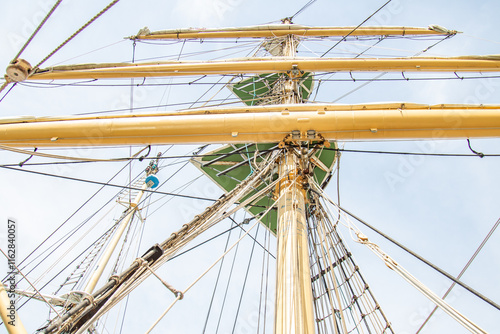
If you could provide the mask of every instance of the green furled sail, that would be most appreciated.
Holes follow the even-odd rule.
[[[284,81],[290,79],[287,75],[279,73],[268,73],[254,76],[232,85],[228,86],[236,96],[242,100],[245,104],[249,106],[269,104],[275,104],[282,97],[281,84]],[[300,96],[303,101],[307,101],[312,92],[314,80],[313,79],[314,75],[310,72],[305,72],[298,80],[298,87]]]
[[[252,164],[255,162],[259,163],[266,158],[269,152],[277,148],[278,143],[267,143],[263,144],[245,144],[225,145],[205,154],[203,157],[195,157],[190,161],[196,166],[226,192],[230,191],[253,172]],[[336,158],[336,150],[319,149],[311,158],[311,165],[314,167],[312,171],[314,179],[317,183],[323,187],[329,180]],[[277,223],[277,211],[273,208],[265,215],[261,217],[261,214],[274,202],[272,198],[272,192],[268,192],[267,194],[260,197],[255,200],[246,207],[246,210],[255,217],[258,217],[262,223],[274,233],[276,233]],[[277,172],[242,200],[250,197],[276,179],[278,177]],[[331,148],[337,147],[335,142],[331,142]]]

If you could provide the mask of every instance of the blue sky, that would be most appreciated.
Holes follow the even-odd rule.
[[[342,205],[423,256],[454,275],[458,274],[500,215],[498,200],[500,193],[499,158],[482,158],[416,157],[346,153],[341,157],[340,188]],[[123,0],[47,62],[46,66],[87,62],[128,62],[132,56],[132,42],[123,39],[145,26],[153,30],[183,27],[236,26],[260,24],[277,21],[296,12],[306,1],[195,0],[138,2]],[[495,1],[395,0],[364,25],[389,25],[422,26],[437,24],[464,32],[428,51],[428,56],[443,56],[498,53],[500,42],[496,25],[500,3]],[[13,217],[19,222],[19,252],[22,258],[96,190],[97,186],[0,170],[0,221]],[[65,115],[128,107],[130,101],[130,87],[68,87],[47,89],[17,86],[0,105],[1,117],[24,115]],[[500,103],[500,81],[496,79],[482,80],[375,82],[343,98],[339,103],[360,103],[393,101],[427,103]],[[431,308],[429,302],[362,246],[350,242],[347,231],[341,230],[376,297],[398,333],[413,333]],[[22,55],[34,65],[105,5],[106,1],[90,2],[65,1]],[[0,18],[0,61],[5,67],[53,2],[52,0],[3,2]],[[295,19],[295,23],[320,26],[337,25],[356,26],[386,1],[358,1],[344,2],[319,0]],[[188,202],[174,199],[148,219],[140,252],[165,238],[205,206],[205,202]],[[127,319],[124,333],[144,332],[174,297],[157,282],[148,279],[147,285],[131,297],[130,307],[134,315]],[[497,231],[462,280],[499,303],[500,258],[499,236]],[[216,273],[211,273],[162,322],[163,328],[180,333],[200,332],[202,327],[192,319],[194,314],[205,314]],[[173,262],[160,271],[163,277],[177,287],[185,287],[221,254],[225,240],[219,240],[208,247]],[[466,140],[433,141],[365,142],[345,143],[346,149],[401,151],[432,153],[469,153]],[[358,224],[368,236],[439,295],[450,285],[449,281]],[[449,302],[490,333],[498,327],[498,312],[462,289],[456,287]],[[134,91],[134,105],[143,106],[192,100],[200,96],[204,89],[138,87]],[[120,168],[114,163],[42,167],[36,170],[68,176],[105,181]],[[380,48],[369,50],[373,56],[390,55],[411,56],[428,46],[429,41],[395,41],[380,44]],[[331,102],[359,86],[360,82],[336,82],[321,88],[318,101]],[[256,301],[245,294],[245,306],[237,327],[239,333],[255,333]],[[139,43],[136,50],[136,59],[178,54],[181,44],[154,46]],[[457,333],[467,332],[444,314],[439,314],[422,333],[450,332]],[[70,149],[55,153],[88,157],[127,156],[129,148],[108,150]],[[33,332],[48,313],[46,307],[38,305],[20,312],[27,327]],[[221,192],[205,178],[199,178],[189,193],[217,198]],[[472,139],[472,148],[485,153],[500,153],[499,139]],[[200,174],[190,165],[179,180],[172,180],[165,191],[169,191]],[[353,42],[338,47],[332,56],[349,56],[361,47]],[[116,191],[108,189],[90,204],[88,210],[93,211]],[[26,157],[0,151],[1,163],[17,163]],[[251,244],[248,240],[242,247],[241,263],[247,261]],[[172,155],[188,153],[193,147],[180,146],[169,151]],[[158,174],[164,180],[177,169],[175,164]],[[183,52],[194,52],[205,46],[190,43]],[[247,289],[258,295],[259,283],[257,277]],[[236,284],[229,289],[233,300],[239,296],[239,288]],[[336,199],[336,188],[333,180],[327,192]],[[136,163],[131,174],[137,175],[145,165]],[[234,281],[242,281],[245,269],[242,265]],[[311,44],[313,49],[324,50],[328,43]],[[107,222],[119,216],[120,209],[114,209]],[[128,175],[120,175],[115,183],[126,183]],[[88,212],[78,214],[74,224],[88,216]],[[215,229],[214,234],[228,228],[228,223]],[[227,330],[231,330],[232,320],[228,315]],[[365,78],[374,74],[353,74]]]

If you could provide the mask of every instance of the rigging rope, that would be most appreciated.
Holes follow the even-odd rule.
[[[133,226],[134,228],[132,234],[130,237],[130,239],[133,239],[136,233],[136,230],[138,223],[134,223],[138,220],[133,218],[137,217],[136,216],[136,214],[140,214],[139,211],[135,211],[128,225],[128,227],[123,239],[121,247],[116,259],[113,270],[111,271],[111,275],[109,276],[117,274],[119,269],[120,269],[120,265],[124,265],[124,261],[120,264],[120,260],[125,259],[128,253],[128,252],[132,246],[132,241],[134,240],[130,240],[130,244],[129,247],[126,247],[129,240],[129,236],[131,234],[132,228]],[[124,250],[125,254],[123,255]]]
[[[266,252],[263,252],[262,264],[261,273],[261,282],[260,287],[259,304],[257,324],[257,333],[260,333],[261,313],[262,305],[262,294],[264,282],[264,275],[266,278],[266,287],[264,299],[264,315],[266,314],[265,309],[267,302],[267,292],[268,274],[268,270],[265,276],[264,274],[265,264],[267,259],[267,263],[269,266],[269,258],[270,252],[267,252],[267,258],[266,257]],[[269,244],[268,243],[268,238],[270,238],[271,228],[266,228],[264,236],[264,245]],[[270,227],[270,217],[268,214],[267,218],[266,225]],[[267,203],[268,207],[270,204],[270,198],[268,198]],[[265,315],[264,317],[264,323],[263,325],[265,334]],[[267,245],[269,249],[269,247],[271,246]]]
[[[147,146],[130,157],[106,159],[93,159],[56,155],[39,152],[28,151],[11,147],[0,145],[0,149],[23,154],[58,159],[71,160],[75,163],[98,162],[122,162],[132,160],[153,160],[158,159],[160,160],[167,159],[190,158],[195,157],[206,157],[226,155],[239,155],[239,153],[216,153],[200,155],[199,154],[176,156],[146,157],[139,157],[137,156],[147,148]],[[486,154],[472,150],[473,154],[445,153],[435,153],[413,152],[389,151],[354,150],[353,149],[333,148],[323,148],[327,150],[339,152],[375,154],[400,155],[425,156],[448,157],[500,157],[500,154]],[[31,163],[27,164],[23,164],[23,166],[44,165],[58,164],[56,163]],[[0,166],[1,167],[12,167],[20,165],[18,164],[5,164]],[[255,153],[258,151],[254,150],[246,153]],[[62,162],[61,164],[72,163],[70,162]],[[266,153],[266,150],[264,150],[259,153]]]
[[[153,247],[141,258],[152,262],[152,269],[157,269],[181,248],[201,233],[232,214],[268,191],[278,183],[281,179],[275,181],[254,195],[248,198],[232,209],[235,203],[249,193],[257,185],[262,183],[262,176],[267,174],[274,165],[274,158],[268,161],[264,161],[262,167],[230,192],[224,196],[189,223],[184,225],[182,229],[173,234],[159,245]],[[120,301],[147,278],[150,275],[141,268],[136,260],[129,268],[120,274],[120,282],[113,278],[99,290],[94,293],[93,298],[97,298],[103,302],[99,305],[89,304],[91,300],[85,300],[73,308],[61,318],[55,320],[45,330],[48,334],[63,323],[75,325],[72,320],[77,316],[85,316],[85,320],[76,324],[79,329],[78,333],[82,333],[94,322]],[[265,215],[273,208],[269,207]],[[164,249],[163,254],[157,252]]]
[[[0,100],[1,103],[4,99],[17,84],[17,82],[14,82],[14,83],[9,89],[3,96]],[[1,92],[9,85],[10,81],[8,80],[6,80],[0,87],[0,92]]]
[[[77,157],[65,156],[51,154],[34,151],[28,151],[21,149],[16,148],[3,145],[0,145],[0,149],[17,153],[26,154],[26,155],[43,157],[47,158],[60,159],[76,161],[93,162],[121,162],[129,160],[133,160],[135,158],[146,149],[149,147],[147,146],[128,158],[104,159],[93,159]],[[20,166],[24,165],[24,163]]]
[[[19,58],[22,53],[30,43],[39,31],[50,17],[62,1],[63,0],[57,0],[57,1],[50,10],[29,38],[25,43],[20,50],[13,59],[12,63],[13,62]]]
[[[101,16],[117,3],[120,0],[114,0],[109,4],[102,10],[75,32],[62,43],[48,55],[37,64],[32,70],[36,70],[39,66],[45,62],[50,58],[63,47],[75,37],[86,28]]]
[[[210,266],[196,279],[185,289],[182,291],[182,295],[184,295],[202,278],[222,259],[236,246],[239,245],[240,241],[257,225],[259,224],[259,221],[256,221],[245,234],[244,234],[226,251]],[[163,318],[177,301],[181,299],[178,296],[174,301],[162,314],[157,320],[146,332],[146,334],[149,334]]]
[[[255,248],[255,244],[257,243],[256,239],[258,234],[259,229],[261,224],[260,224],[258,220],[256,223],[259,223],[256,230],[253,244],[251,250],[247,268],[244,280],[242,285],[240,297],[237,309],[233,326],[232,333],[236,332],[235,331],[238,318],[245,289],[252,261]]]
[[[222,270],[225,258],[224,257],[221,261],[221,262],[217,276],[215,283],[213,292],[211,298],[210,303],[208,308],[202,333],[205,333],[209,318],[213,303],[218,285]],[[224,249],[224,253],[226,251],[229,244],[231,233],[231,229],[230,229],[225,245]]]
[[[371,250],[391,269],[400,275],[404,279],[430,300],[437,305],[444,311],[463,326],[473,333],[477,333],[486,334],[486,332],[455,309],[442,299],[440,298],[405,269],[395,261],[377,245],[369,240],[347,217],[347,213],[334,203],[321,189],[316,186],[315,192],[326,202],[330,202],[334,206],[340,210],[344,211],[344,215],[346,215],[347,222],[346,226],[350,232],[354,232],[356,235],[356,239],[351,235],[354,241],[362,244],[366,246]],[[458,280],[455,281],[461,285]]]
[[[329,150],[341,152],[354,153],[380,154],[393,155],[399,155],[422,156],[446,157],[477,157],[477,154],[463,154],[453,153],[449,154],[445,153],[435,153],[413,152],[389,151],[382,151],[360,150],[347,149],[333,148],[324,148],[324,150]],[[500,154],[484,154],[483,157],[500,157]]]
[[[255,242],[267,253],[274,259],[276,259],[276,257],[263,245],[259,242],[258,242],[256,238],[250,235],[250,238]],[[246,230],[231,217],[227,217],[235,224],[238,224],[238,226],[244,231],[242,232],[246,232]],[[252,219],[246,219],[245,222],[246,223],[255,218],[250,218]]]
[[[351,31],[345,36],[335,44],[332,47],[322,54],[320,58],[324,57],[327,54],[338,45],[342,42],[345,41],[347,37],[348,37],[353,33],[360,27],[386,6],[388,4],[393,0],[388,0],[387,2],[378,9],[362,22]]]
[[[245,236],[249,234],[252,229],[258,224],[261,224],[258,219],[231,247],[202,274],[190,285],[186,289],[182,291],[182,295],[184,295],[204,276],[223,258],[236,246],[238,246],[240,242]],[[154,328],[175,304],[180,298],[178,296],[172,303],[162,314],[157,320],[149,329],[146,334],[150,333]],[[268,208],[262,215],[263,217],[267,214],[279,200],[283,196],[284,192],[274,201],[273,205]],[[253,179],[261,180],[260,179],[263,173],[267,168],[263,168],[257,173],[253,175]],[[229,217],[232,213],[237,211],[241,206],[240,204],[239,206],[232,210],[223,214],[221,218],[225,218]],[[262,190],[259,193],[266,191],[271,187],[267,187]],[[251,196],[247,201],[251,200],[256,196]],[[276,181],[271,184],[273,187]],[[269,164],[268,167],[271,165],[273,164]],[[279,181],[280,179],[276,180]]]
[[[183,158],[206,157],[214,157],[223,156],[240,155],[237,151],[236,153],[221,153],[201,154],[183,155],[171,156],[151,157],[144,156],[138,157],[131,157],[117,158],[109,160],[96,161],[93,159],[80,161],[58,162],[34,163],[23,163],[23,166],[55,165],[62,164],[75,164],[82,163],[105,162],[123,162],[133,160],[152,160],[177,159]],[[272,149],[259,151],[257,150],[251,150],[247,153],[267,153],[272,151]],[[19,164],[2,164],[0,167],[15,167],[19,166]],[[176,161],[162,167],[166,167],[181,163],[181,161]],[[18,153],[31,154],[31,151],[27,151]],[[66,156],[61,156],[61,159],[66,159]]]
[[[0,251],[5,257],[9,262],[9,266],[13,266],[16,270],[28,283],[34,290],[51,309],[59,316],[60,316],[59,312],[57,312],[51,303],[49,303],[45,297],[40,292],[22,272],[16,264],[9,259],[11,259],[1,248]]]
[[[203,103],[201,107],[205,107],[208,103],[212,101],[217,101],[213,99],[218,95],[216,94],[218,94],[234,80],[237,76],[233,75],[232,75],[228,82],[224,83],[222,87],[209,99]],[[188,107],[188,109],[192,109],[197,102],[198,104],[202,97],[203,97],[218,84],[225,78],[224,74],[220,79],[207,90],[195,101]],[[257,44],[257,46],[251,49],[253,50],[247,54],[247,58],[254,50],[254,56],[259,51],[260,47],[261,44]],[[233,94],[229,94],[226,98],[222,99],[222,102],[218,104],[219,106],[225,104],[224,102],[229,99],[229,97]],[[254,99],[249,100],[252,101],[256,99]],[[241,100],[237,98],[236,100]]]
[[[220,233],[196,245],[190,248],[171,257],[166,261],[168,262],[197,248],[229,232],[230,232],[238,227],[238,225],[236,225],[232,227],[223,232]],[[240,235],[241,237],[241,233],[240,231]]]
[[[88,247],[81,252],[81,253],[74,257],[74,259],[63,268],[51,279],[46,283],[39,289],[40,291],[44,289],[46,287],[56,278],[67,269],[75,262],[92,247],[93,247],[94,243],[91,243]],[[30,296],[25,302],[18,307],[19,310],[35,296]],[[105,232],[101,236],[96,239],[95,242],[96,242],[101,238],[107,233],[109,232],[109,230]]]
[[[142,224],[139,240],[137,247],[135,256],[136,258],[139,257],[139,251],[142,243],[145,227],[146,224]],[[127,296],[125,304],[124,311],[122,319],[119,333],[121,334],[123,329],[124,324],[128,307],[129,297],[131,296]],[[145,216],[147,217],[143,218],[146,220],[148,215],[149,205],[146,208],[146,212]]]
[[[63,0],[58,0],[44,18],[40,23],[38,26],[18,52],[11,62],[12,63],[13,63],[19,58],[22,53],[30,43],[42,27],[52,14],[62,1]],[[9,77],[5,77],[6,81],[0,87],[0,92],[2,92],[11,82],[12,81],[7,78]],[[15,85],[16,87],[17,82],[14,82],[14,83],[11,87],[6,93],[0,100],[1,103],[3,100],[13,88]]]
[[[203,174],[202,174],[180,186],[173,190],[172,192],[181,193],[190,186],[196,181],[204,176]],[[173,199],[175,197],[170,197],[165,202],[158,206],[155,210],[150,213],[148,213],[146,217],[144,219],[148,218],[163,207],[165,205]],[[147,206],[149,209],[149,206],[161,200],[167,196],[163,196],[149,203]]]
[[[239,248],[239,244],[238,242],[232,261],[226,286],[219,315],[215,332],[215,334],[219,333],[218,332],[221,321],[224,308],[226,304],[226,300],[229,289],[230,283],[232,278],[234,267],[238,253]],[[239,234],[238,238],[241,238],[242,232],[244,230],[240,230],[240,234]]]
[[[339,72],[334,72],[326,79],[318,79],[318,86],[317,86],[315,95],[313,100],[315,101],[321,84],[323,82],[336,81],[335,79],[331,79],[334,75],[338,73]],[[383,36],[383,37],[378,39],[373,45],[369,46],[364,50],[362,52],[355,54],[357,55],[353,58],[358,58],[372,48],[373,48],[381,42],[387,38],[387,36]],[[351,77],[352,81],[356,81],[352,76],[352,72],[349,72],[349,73]],[[326,73],[322,74],[319,74],[322,76],[328,74]],[[312,80],[315,81],[315,79]]]
[[[369,81],[390,82],[395,81],[422,81],[469,80],[498,79],[500,75],[463,76],[457,77],[456,75],[447,77],[439,77],[435,76],[429,77],[424,77],[386,78],[382,79],[370,78],[356,78],[354,81],[364,82]],[[96,79],[64,84],[53,82],[38,82],[32,81],[18,82],[20,85],[33,88],[46,89],[50,89],[60,87],[130,87],[130,84],[116,84],[98,83],[92,84],[92,82],[98,82],[97,78]],[[162,83],[142,83],[138,86],[148,87],[161,86],[217,85],[225,85],[228,83],[222,82],[199,82],[197,81],[207,76],[205,75],[192,81],[180,82],[174,82]],[[315,74],[315,78],[311,79],[314,82],[352,82],[353,78],[323,79],[315,79],[325,75],[339,73],[337,72],[324,72]],[[190,104],[193,102],[182,102],[184,103],[162,104],[133,108],[137,110],[166,107],[172,107]],[[130,108],[114,109],[75,114],[76,116],[83,115],[118,112],[131,110]],[[237,98],[231,99],[240,102],[250,102],[260,98],[256,97],[251,99],[241,100]],[[228,99],[213,99],[212,102],[224,101]],[[250,78],[252,76],[242,75],[241,78]],[[206,103],[211,101],[206,100],[204,101],[199,101],[199,103]],[[235,103],[226,103],[230,105]],[[214,106],[220,106],[219,103]]]
[[[390,72],[382,72],[371,80],[370,80],[359,86],[341,96],[333,101],[331,102],[333,103],[337,102],[345,97],[350,95],[351,94],[368,85],[374,81],[376,81],[383,76],[389,73]],[[442,39],[423,50],[415,54],[414,57],[421,55],[421,54],[426,52],[437,45],[451,37],[455,35],[456,34],[449,34]],[[389,0],[390,3],[391,0]]]
[[[164,98],[167,91],[169,92],[167,98],[166,102],[167,101],[169,100],[171,90],[171,86],[167,86],[164,91],[162,96],[161,96],[159,104],[162,104],[162,102]],[[180,60],[181,55],[183,51],[186,41],[187,40],[184,40],[181,47],[180,51],[178,55],[177,60]],[[173,78],[172,76],[169,80],[169,84],[171,84],[173,80]],[[134,47],[135,45],[136,39],[135,41],[134,39]],[[159,106],[156,110],[157,111],[159,110]]]
[[[130,113],[133,113],[134,105],[134,90],[135,86],[134,84],[135,78],[131,78],[130,80],[131,84],[130,89],[130,101],[129,99],[130,107]],[[131,62],[134,63],[135,61],[136,46],[136,42],[134,39],[133,43],[132,52],[132,58]],[[132,164],[129,164],[129,182],[131,182],[132,176]],[[132,154],[132,146],[129,146],[129,156],[133,155]],[[132,192],[129,192],[129,201],[131,204],[132,200],[131,195]]]
[[[105,185],[104,183],[103,186],[99,189],[89,198],[74,212],[60,225],[40,244],[23,259],[19,264],[20,265],[21,265],[26,261],[46,242],[59,230],[74,216],[87,204],[96,196],[97,196],[100,191],[104,189]],[[125,169],[128,164],[127,164],[109,179],[107,183],[111,182],[115,177]]]
[[[0,166],[2,168],[17,171],[24,172],[46,176],[54,177],[69,180],[82,182],[113,187],[123,189],[136,190],[140,191],[143,189],[127,186],[126,186],[104,182],[90,180],[72,177],[41,172],[31,170],[15,168],[12,167]],[[175,196],[180,197],[214,202],[216,199],[209,198],[197,196],[179,194],[167,192],[161,192],[149,189],[144,189],[144,192],[155,193],[165,195]]]
[[[462,270],[457,277],[457,279],[460,279],[465,272],[469,267],[475,259],[484,246],[491,236],[495,231],[499,225],[500,223],[500,219],[498,219],[487,235],[483,240],[472,256]],[[433,315],[437,309],[437,307],[434,307],[434,308],[419,328],[416,333],[417,334],[419,333],[428,322]],[[457,283],[452,283],[452,284],[445,293],[442,298],[445,299]]]
[[[83,56],[89,55],[95,52],[114,46],[118,44],[128,42],[124,39],[111,43],[107,45],[99,47],[90,51],[88,51],[84,53],[79,54],[70,58],[68,58],[54,64],[54,66],[63,64],[75,59],[79,58]],[[97,81],[97,79],[93,80],[89,80],[90,82],[95,81]]]
[[[270,254],[269,252],[267,257],[266,274],[266,281],[264,299],[264,315],[267,315],[267,303],[268,297],[269,277],[269,266],[270,260],[269,258]],[[268,249],[270,249],[271,243],[271,239],[270,235],[271,231],[272,230],[268,229]],[[265,334],[266,324],[266,316],[264,316],[263,326],[263,330],[264,334]],[[268,223],[269,221],[270,217],[269,219],[268,217]]]
[[[441,274],[470,292],[474,295],[492,306],[498,310],[500,310],[500,305],[499,305],[480,293],[451,275],[445,271],[419,255],[408,248],[387,235],[353,214],[347,210],[334,203],[330,198],[328,198],[324,192],[320,193],[316,191],[316,192],[341,211],[355,219],[384,238],[405,251]]]
[[[315,0],[310,0],[300,9],[294,14],[287,19],[291,20],[289,21],[292,22],[293,18],[297,16],[305,10],[311,5],[315,2],[317,1]]]

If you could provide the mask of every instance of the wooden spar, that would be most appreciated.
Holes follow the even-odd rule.
[[[477,110],[493,110],[500,109],[500,105],[495,105],[451,104],[440,104],[432,105],[413,103],[389,102],[387,103],[343,104],[326,104],[322,103],[306,104],[282,104],[251,106],[242,106],[219,108],[221,107],[215,107],[195,108],[175,111],[171,111],[150,113],[141,113],[113,114],[111,115],[101,114],[97,116],[84,116],[80,115],[62,116],[43,116],[39,117],[29,116],[22,116],[0,117],[0,124],[24,123],[37,122],[69,121],[80,120],[113,119],[147,117],[194,115],[255,113],[282,112],[310,112],[315,111],[319,113],[329,111],[341,112],[350,111],[371,111],[394,110],[414,110],[418,111],[435,110],[449,113],[454,110],[458,110],[465,109],[470,111]]]
[[[145,29],[140,31],[137,35],[129,37],[129,39],[136,40],[179,39],[205,39],[228,38],[269,38],[280,37],[288,35],[295,35],[298,37],[319,37],[338,36],[340,37],[348,35],[353,36],[404,36],[427,35],[455,35],[457,31],[447,29],[437,26],[431,26],[427,28],[415,27],[330,27],[312,27],[292,24],[290,25],[279,24],[275,25],[268,25],[228,28],[200,29],[174,29],[151,32]]]
[[[29,80],[93,79],[118,78],[185,76],[200,75],[244,74],[283,73],[296,69],[307,72],[328,72],[332,71],[341,72],[368,71],[397,72],[500,72],[500,55],[490,55],[488,56],[476,56],[441,58],[416,57],[406,58],[299,58],[289,59],[280,57],[276,58],[252,58],[234,59],[219,61],[174,61],[151,63],[123,63],[72,65],[57,66],[38,70],[29,76]]]
[[[305,104],[294,109],[283,106],[275,106],[282,111],[252,112],[265,107],[247,108],[248,112],[236,113],[186,115],[117,117],[68,120],[60,119],[38,122],[34,120],[24,123],[15,120],[7,123],[0,121],[0,145],[22,147],[40,147],[57,146],[61,147],[84,146],[215,143],[253,143],[278,142],[293,131],[298,130],[305,139],[307,130],[313,130],[328,140],[352,141],[356,140],[371,141],[405,139],[426,139],[477,138],[500,137],[500,107],[492,108],[470,107],[443,109],[390,109],[368,110],[334,110],[316,109],[313,104]]]

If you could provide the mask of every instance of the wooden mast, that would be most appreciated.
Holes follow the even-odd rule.
[[[279,164],[279,176],[281,180],[279,187],[277,234],[277,260],[275,316],[275,334],[314,334],[314,321],[313,302],[309,258],[308,235],[306,217],[305,194],[298,171],[298,159],[290,146],[281,157]],[[284,103],[292,104],[302,102],[298,90],[298,81],[300,74],[295,75],[292,71],[283,84],[284,86],[282,99]],[[291,35],[287,35],[284,47],[284,56],[291,58],[295,57],[298,41]]]

